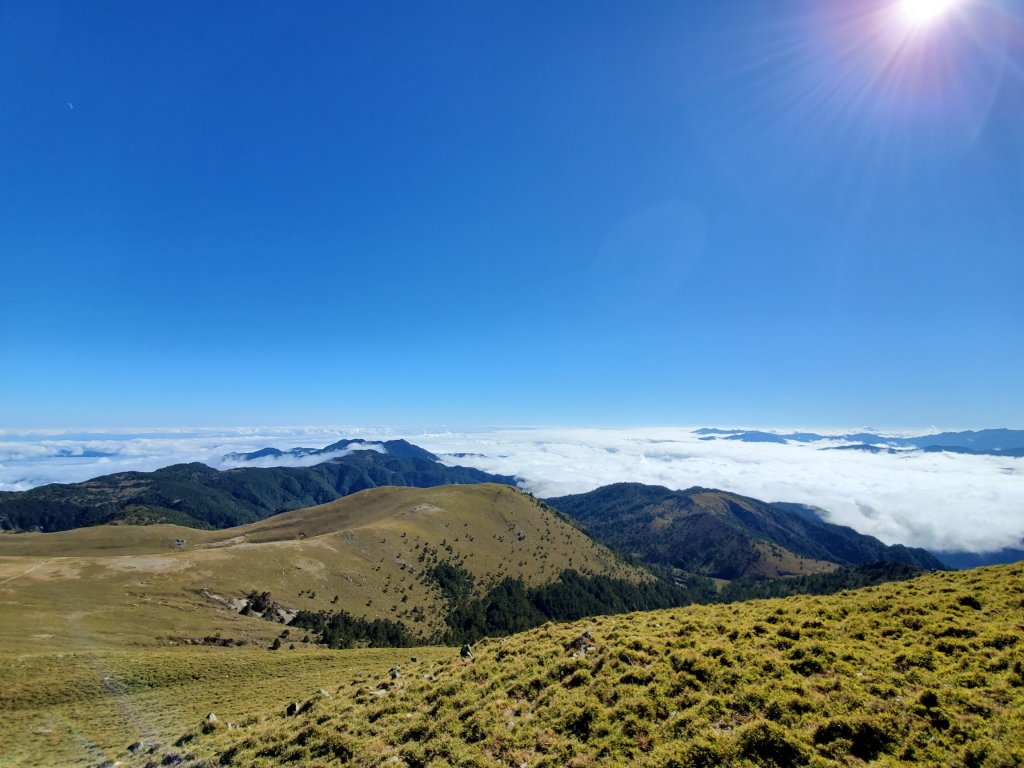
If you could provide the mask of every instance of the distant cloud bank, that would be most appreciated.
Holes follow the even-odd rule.
[[[1019,545],[1024,537],[1024,458],[946,453],[837,451],[823,449],[843,444],[838,439],[809,443],[751,442],[702,438],[690,428],[589,429],[560,428],[418,433],[361,427],[233,428],[229,429],[121,431],[83,433],[0,431],[0,491],[23,490],[50,482],[74,482],[119,471],[156,469],[174,463],[197,461],[222,469],[240,465],[223,459],[226,453],[252,451],[271,446],[285,450],[297,447],[321,447],[345,437],[361,437],[369,440],[403,438],[439,455],[447,462],[520,477],[523,488],[543,497],[582,492],[613,482],[632,481],[682,488],[697,486],[719,488],[769,501],[800,502],[825,509],[831,522],[846,525],[890,543],[901,543],[941,551],[961,550],[981,552]],[[259,466],[308,465],[325,460],[323,455],[259,460]]]

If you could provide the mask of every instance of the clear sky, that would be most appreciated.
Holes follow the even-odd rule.
[[[718,2],[56,3],[0,3],[0,427],[323,423],[430,424],[716,424],[911,427],[1024,427],[1024,22],[1010,0],[961,0],[928,22],[913,18],[902,3],[733,0]]]

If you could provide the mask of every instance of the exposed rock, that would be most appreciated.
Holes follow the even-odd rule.
[[[460,650],[460,657],[464,659],[472,659],[473,655],[471,647],[469,644],[464,644]]]
[[[400,676],[400,671],[398,667],[392,667],[389,671],[389,675],[392,680],[397,680]]]
[[[297,615],[298,611],[285,608],[281,606],[275,606],[274,613],[272,619],[273,620],[286,625],[291,623]]]
[[[146,739],[142,739],[128,746],[128,751],[133,754],[145,751],[152,754],[159,746],[156,742]]]
[[[208,714],[206,718],[206,722],[210,723],[217,722],[218,718],[215,713],[212,712]]]
[[[331,694],[323,688],[320,688],[316,693],[318,696],[329,699],[333,698]]]
[[[594,639],[592,634],[589,630],[585,631],[569,643],[567,647],[568,650],[575,650],[579,651],[592,644],[593,639]]]
[[[300,711],[300,705],[296,702],[292,701],[286,708],[286,716],[292,716],[297,715]]]

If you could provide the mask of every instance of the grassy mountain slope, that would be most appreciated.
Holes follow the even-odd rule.
[[[722,579],[786,576],[834,570],[837,565],[886,560],[927,568],[944,568],[943,564],[924,550],[888,545],[846,527],[833,525],[779,505],[774,505],[726,492],[697,488],[681,491],[634,483],[618,483],[586,493],[549,499],[548,503],[577,520],[598,539],[650,562]]]
[[[0,518],[8,529],[55,531],[117,522],[140,523],[167,522],[187,526],[225,528],[257,521],[279,512],[321,504],[364,489],[390,485],[428,487],[451,484],[493,482],[515,484],[512,477],[492,475],[472,468],[447,466],[428,458],[413,456],[393,456],[366,449],[310,467],[248,467],[219,471],[200,463],[174,465],[151,472],[126,472],[99,477],[82,483],[46,485],[23,492],[0,492]]]
[[[444,561],[467,571],[482,592],[510,576],[529,586],[552,583],[567,569],[636,582],[653,580],[649,573],[630,566],[528,495],[503,485],[477,484],[426,489],[389,487],[367,490],[321,506],[285,513],[250,525],[224,530],[199,530],[166,525],[93,527],[65,532],[0,535],[0,599],[4,604],[4,620],[0,625],[0,649],[73,650],[83,637],[91,647],[162,646],[217,634],[235,642],[269,644],[281,626],[239,614],[240,599],[252,591],[270,591],[274,601],[290,611],[346,611],[361,618],[399,621],[413,634],[426,638],[445,629],[446,598],[427,574],[433,564]]]
[[[199,646],[137,650],[98,650],[79,647],[62,653],[35,653],[29,648],[18,654],[0,652],[0,764],[5,768],[94,768],[124,752],[128,746],[142,740],[171,746],[178,736],[212,711],[223,723],[243,721],[262,709],[276,709],[282,700],[304,699],[324,688],[335,694],[340,681],[385,677],[390,667],[408,664],[412,658],[427,662],[456,657],[459,649],[430,647],[411,649],[355,649],[342,652],[309,648],[300,643],[297,649],[271,652],[264,649]]]
[[[1024,765],[1024,567],[1015,565],[965,572],[937,572],[909,581],[824,597],[803,597],[606,617],[565,625],[547,625],[524,634],[477,644],[472,661],[432,660],[402,666],[400,678],[340,679],[333,699],[310,697],[297,715],[285,715],[285,701],[241,729],[228,731],[214,724],[128,763],[133,766],[154,765],[170,757],[190,766],[344,765],[445,766],[639,766],[653,768],[756,766],[957,765],[981,768]]]

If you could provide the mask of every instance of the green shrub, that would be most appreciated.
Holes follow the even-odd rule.
[[[674,741],[653,750],[649,758],[644,764],[649,768],[718,768],[726,762],[726,755],[720,743],[706,738],[699,738],[692,741]]]
[[[874,760],[884,753],[889,751],[898,741],[898,736],[893,728],[881,722],[837,718],[830,720],[817,728],[814,735],[814,741],[816,745],[832,747],[832,755],[839,751],[835,748],[841,744],[846,752],[864,761]]]
[[[806,765],[809,759],[808,751],[785,729],[775,723],[767,721],[759,721],[744,727],[739,731],[737,742],[739,754],[756,765],[768,768],[787,768]]]

